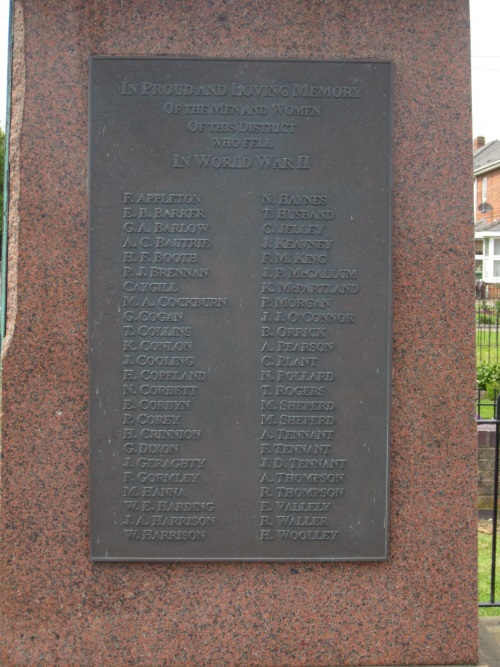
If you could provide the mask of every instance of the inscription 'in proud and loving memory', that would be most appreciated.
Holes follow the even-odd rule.
[[[390,66],[385,63],[331,63],[95,58],[91,67],[91,198],[90,287],[92,559],[99,560],[375,560],[387,557],[387,477],[390,291]]]

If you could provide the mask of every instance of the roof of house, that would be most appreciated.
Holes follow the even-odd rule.
[[[489,223],[484,220],[480,220],[475,224],[474,229],[475,233],[486,231],[491,232],[500,232],[500,220]]]
[[[474,175],[487,172],[493,169],[500,168],[500,140],[494,140],[477,149],[473,155],[473,167]]]

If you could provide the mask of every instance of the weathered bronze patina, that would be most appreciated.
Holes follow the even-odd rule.
[[[92,559],[97,560],[379,560],[387,558],[387,525],[391,293],[390,198],[391,67],[388,63],[104,58],[91,60],[90,133],[90,410]]]

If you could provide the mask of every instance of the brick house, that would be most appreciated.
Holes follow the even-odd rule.
[[[474,141],[473,166],[474,184],[475,262],[476,281],[484,281],[488,286],[489,298],[500,298],[500,141],[495,140],[486,144],[484,137],[477,137]]]

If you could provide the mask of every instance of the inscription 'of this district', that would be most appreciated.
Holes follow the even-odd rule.
[[[103,57],[90,59],[90,369],[91,559],[98,561],[137,560],[295,560],[299,561],[382,560],[388,556],[387,534],[391,287],[390,203],[391,65],[384,62],[257,61]]]

